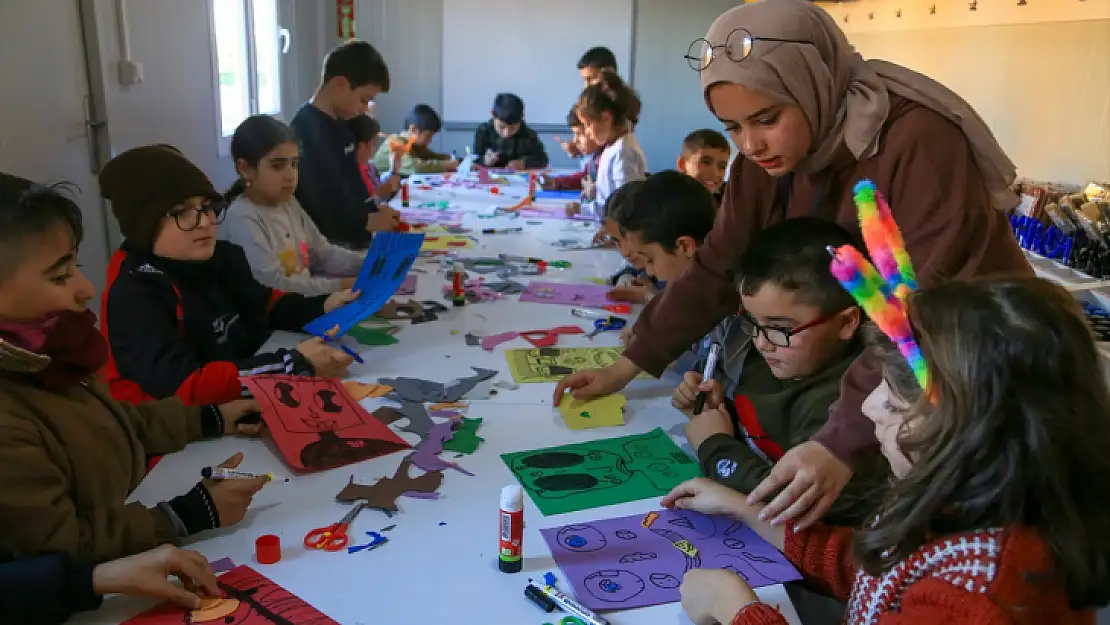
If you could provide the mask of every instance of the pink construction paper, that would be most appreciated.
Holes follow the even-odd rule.
[[[398,295],[414,295],[416,291],[417,281],[417,274],[408,274],[395,293]]]
[[[519,301],[528,302],[600,308],[614,304],[606,295],[611,287],[593,284],[580,284],[532,281],[527,286]]]

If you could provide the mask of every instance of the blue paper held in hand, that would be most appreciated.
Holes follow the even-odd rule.
[[[425,234],[395,233],[375,233],[373,239],[353,289],[360,292],[358,299],[312,321],[304,327],[305,332],[317,336],[323,336],[338,325],[338,336],[342,336],[353,327],[378,311],[393,295],[404,280],[417,256],[424,239]]]
[[[581,191],[571,190],[561,191],[563,190],[541,190],[536,192],[536,199],[548,199],[572,201],[578,201],[581,195]]]

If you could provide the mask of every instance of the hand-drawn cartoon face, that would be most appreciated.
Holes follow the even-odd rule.
[[[625,459],[618,454],[602,451],[571,452],[567,451],[541,451],[537,453],[516,457],[509,468],[517,475],[525,489],[539,497],[550,498],[561,498],[588,490],[619,486],[627,482],[633,474],[625,467]]]
[[[303,433],[337,432],[364,424],[359,413],[352,404],[349,396],[339,391],[337,385],[331,380],[288,377],[271,382],[271,394],[275,401],[276,415],[288,432]]]

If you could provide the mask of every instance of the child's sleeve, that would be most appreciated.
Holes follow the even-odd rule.
[[[357,277],[365,258],[365,252],[358,252],[330,243],[318,230],[307,215],[302,214],[301,218],[306,236],[311,262],[311,272],[322,274],[326,276],[337,276],[343,278]],[[304,295],[327,295],[343,289],[339,279],[327,278],[320,276],[316,280],[326,280],[329,285],[329,289],[316,292],[297,291]]]
[[[293,332],[302,332],[305,325],[324,314],[324,303],[328,296],[324,295],[309,297],[294,293],[288,293],[262,285],[254,279],[242,250],[234,246],[228,246],[225,256],[222,260],[224,271],[231,275],[229,283],[238,285],[243,292],[245,302],[254,307],[254,312],[265,312],[254,318],[269,318],[271,329]],[[264,373],[276,373],[271,370]]]
[[[144,392],[155,398],[179,397],[187,404],[196,405],[225,403],[245,395],[238,378],[242,375],[265,373],[280,373],[293,374],[306,372],[307,364],[295,351],[282,349],[269,353],[253,355],[231,361],[203,362],[182,335],[173,302],[177,298],[170,286],[146,281],[130,275],[121,275],[109,289],[106,311],[107,333],[113,358],[121,376],[138,384]]]
[[[126,402],[117,402],[118,408],[124,415],[133,428],[147,455],[161,455],[178,451],[184,448],[188,443],[206,438],[217,438],[223,435],[224,427],[222,415],[217,405],[187,406],[177,396],[164,399],[133,404]],[[111,401],[106,391],[104,401]]]
[[[696,451],[703,474],[713,480],[739,492],[747,494],[754,490],[770,471],[773,465],[749,447],[746,442],[739,440],[728,434],[714,434],[703,441]],[[732,410],[731,402],[725,401],[726,405]]]
[[[254,216],[232,213],[224,224],[227,240],[242,248],[254,278],[263,285],[286,292],[298,293],[311,296],[334,293],[340,289],[339,280],[325,275],[312,275],[311,271],[288,276],[279,259],[280,250],[274,248],[260,219]],[[303,221],[307,224],[311,224],[311,233],[314,237],[309,244],[311,252],[319,249],[321,239],[325,246],[332,246],[302,209]],[[299,253],[290,246],[292,253]]]
[[[371,161],[374,167],[379,171],[387,171],[391,169],[391,153],[389,144],[390,136],[381,140],[377,151]],[[404,164],[402,158],[402,172],[404,169]],[[393,172],[400,174],[401,172]]]
[[[0,428],[0,485],[0,551],[10,553],[65,553],[81,561],[98,562],[134,554],[174,541],[177,537],[173,520],[159,508],[148,508],[139,503],[126,504],[122,501],[106,501],[83,505],[81,515],[71,497],[71,477],[49,458],[42,444],[42,436],[28,419],[8,414]]]
[[[476,128],[474,138],[471,155],[473,154],[478,164],[484,165],[484,157],[487,150],[491,148],[491,144],[489,138],[488,123],[482,123]]]
[[[832,526],[818,523],[800,531],[794,531],[792,524],[786,528],[783,553],[802,575],[807,585],[821,593],[843,602],[849,600],[858,569],[852,550],[853,531],[849,528]]]
[[[93,583],[93,564],[76,564],[68,554],[54,553],[15,560],[0,564],[0,622],[30,625],[60,625],[68,620],[74,612],[94,610],[100,607],[103,598],[95,593]]]
[[[520,150],[520,156],[524,161],[525,167],[530,169],[546,167],[550,163],[543,143],[536,132],[530,128],[525,127],[521,130],[526,134],[522,142]]]
[[[426,147],[420,146],[413,146],[412,150],[404,156],[403,163],[407,160],[409,164],[407,168],[413,173],[441,173],[446,171],[447,167],[447,162],[451,160],[451,156],[447,154],[437,153]]]

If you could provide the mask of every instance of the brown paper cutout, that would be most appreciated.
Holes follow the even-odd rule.
[[[421,498],[434,498],[438,489],[442,483],[443,475],[441,471],[427,472],[415,478],[409,477],[409,469],[413,463],[407,458],[402,460],[393,477],[381,479],[371,485],[365,485],[354,483],[352,474],[348,484],[336,495],[336,500],[344,502],[366,501],[366,507],[381,510],[390,516],[397,511],[396,499],[403,495]]]

